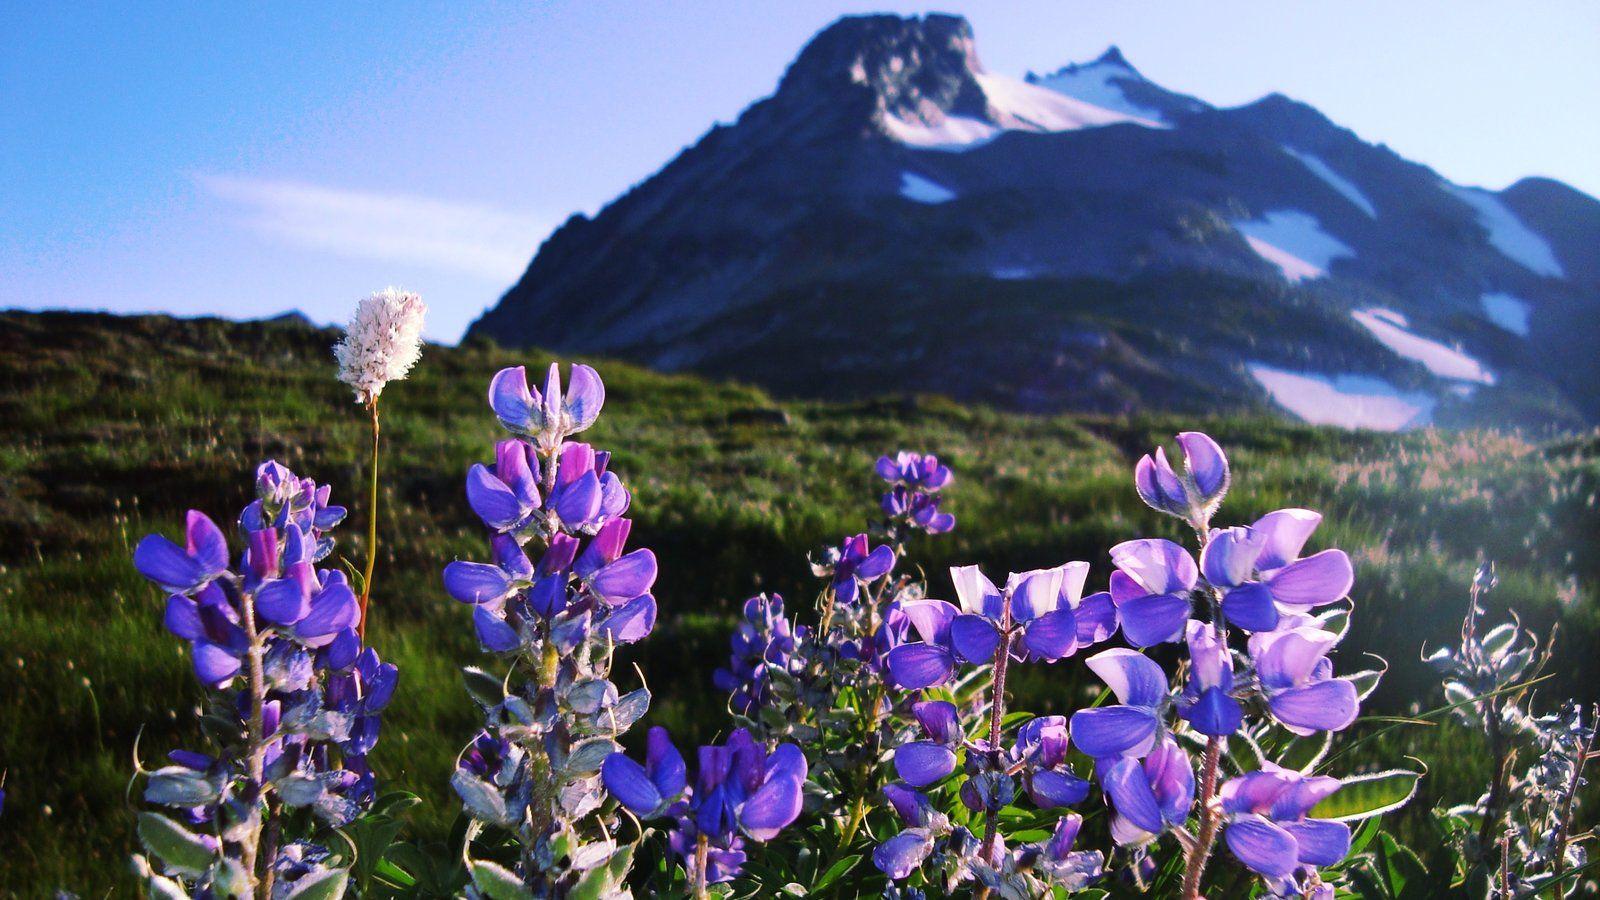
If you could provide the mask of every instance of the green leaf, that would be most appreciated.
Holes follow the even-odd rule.
[[[348,883],[349,871],[341,869],[331,869],[300,880],[292,892],[288,894],[286,900],[339,900],[344,896]]]
[[[1284,767],[1308,773],[1326,754],[1331,745],[1332,732],[1322,732],[1317,735],[1298,739],[1289,743],[1280,756],[1278,764]]]
[[[1400,808],[1415,795],[1422,773],[1403,770],[1388,771],[1357,776],[1343,780],[1343,785],[1336,793],[1317,804],[1309,813],[1309,817],[1339,821],[1355,821],[1382,814]]]
[[[197,876],[205,872],[215,858],[215,854],[200,838],[166,816],[151,812],[141,812],[138,817],[137,832],[145,847],[164,862],[169,868],[187,875]]]
[[[475,860],[471,862],[471,871],[474,884],[491,900],[531,900],[532,895],[519,878],[509,870],[493,862]]]
[[[825,889],[847,874],[862,860],[863,856],[859,854],[853,854],[840,859],[831,866],[812,887],[812,892],[819,892]]]

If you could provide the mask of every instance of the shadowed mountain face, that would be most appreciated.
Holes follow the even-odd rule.
[[[1529,178],[1499,193],[1458,186],[1332,123],[1311,107],[1278,95],[1226,110],[1148,82],[1114,47],[1096,61],[1018,80],[983,69],[970,26],[958,17],[840,19],[806,46],[772,95],[704,138],[592,219],[575,215],[540,248],[524,276],[469,331],[510,345],[609,354],[663,368],[750,379],[784,393],[834,396],[922,390],[1028,410],[1273,409],[1315,422],[1382,428],[1474,423],[1569,425],[1600,420],[1600,202],[1557,182]]]

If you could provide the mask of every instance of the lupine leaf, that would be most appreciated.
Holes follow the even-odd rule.
[[[531,900],[532,895],[517,876],[507,869],[493,862],[475,860],[470,863],[473,882],[490,900]]]
[[[1388,771],[1351,777],[1343,780],[1343,785],[1336,793],[1317,804],[1308,815],[1312,818],[1329,819],[1336,821],[1355,821],[1382,814],[1400,808],[1415,795],[1422,773],[1403,770]]]
[[[170,868],[184,874],[197,876],[204,872],[215,858],[213,851],[198,837],[168,817],[152,812],[141,812],[138,817],[137,830],[143,844]]]
[[[348,871],[341,869],[332,869],[303,878],[287,896],[285,900],[339,900],[344,896],[348,883]]]
[[[845,857],[834,863],[812,886],[812,892],[820,892],[828,887],[850,872],[863,858],[861,854],[854,854]]]

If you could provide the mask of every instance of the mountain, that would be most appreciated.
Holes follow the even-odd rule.
[[[1090,62],[1019,80],[983,68],[970,24],[955,16],[843,18],[817,35],[789,68],[773,94],[706,136],[592,218],[573,216],[544,243],[520,280],[468,331],[505,344],[621,356],[655,367],[748,379],[783,394],[837,396],[924,391],[1030,411],[1275,410],[1311,421],[1394,430],[1428,423],[1568,426],[1600,421],[1600,202],[1558,182],[1529,178],[1499,193],[1453,184],[1426,167],[1361,139],[1305,104],[1276,94],[1237,108],[1220,108],[1150,82],[1115,48]]]

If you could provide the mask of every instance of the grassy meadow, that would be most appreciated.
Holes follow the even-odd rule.
[[[1312,507],[1327,515],[1312,547],[1343,546],[1357,563],[1355,628],[1338,653],[1340,669],[1366,668],[1361,652],[1385,656],[1392,670],[1367,712],[1397,714],[1438,705],[1440,689],[1418,656],[1458,634],[1467,583],[1480,557],[1497,560],[1502,586],[1490,598],[1496,619],[1512,608],[1532,630],[1560,636],[1543,696],[1600,699],[1600,433],[1535,435],[1501,432],[1348,433],[1259,418],[1021,416],[924,397],[838,403],[780,401],[757,389],[596,361],[609,390],[605,413],[585,438],[615,454],[612,466],[633,490],[634,545],[653,547],[660,560],[658,630],[629,653],[658,697],[647,724],[665,724],[689,742],[712,736],[723,721],[709,674],[724,658],[731,615],[751,592],[771,589],[806,610],[816,589],[805,553],[858,529],[877,509],[873,459],[897,448],[936,451],[957,473],[946,502],[960,520],[955,533],[913,547],[937,594],[950,592],[944,566],[977,561],[994,574],[1081,558],[1093,562],[1092,589],[1104,587],[1109,546],[1132,536],[1182,536],[1135,497],[1130,472],[1137,455],[1181,429],[1207,429],[1229,450],[1236,483],[1221,520],[1244,523],[1285,504]],[[133,571],[129,554],[145,532],[179,533],[183,510],[194,506],[227,523],[250,497],[253,466],[269,456],[332,486],[353,515],[337,533],[341,555],[362,557],[365,418],[333,376],[332,333],[296,324],[0,312],[0,763],[8,798],[0,823],[0,896],[40,897],[59,887],[89,897],[135,894],[125,861],[134,848],[127,785],[136,751],[147,762],[196,740],[197,688],[182,644],[161,629],[162,594]],[[486,559],[486,543],[463,497],[462,476],[501,433],[483,398],[489,375],[506,364],[546,365],[546,355],[474,346],[428,349],[412,378],[385,391],[382,539],[370,640],[402,673],[374,762],[384,777],[429,799],[411,822],[416,836],[441,840],[456,814],[446,782],[456,752],[478,725],[455,672],[481,659],[466,610],[443,594],[438,571],[452,557]],[[1422,800],[1393,827],[1416,830],[1436,797],[1465,802],[1481,791],[1487,768],[1473,736],[1454,727],[1412,727],[1367,745],[1353,765],[1398,764],[1409,753],[1429,766]],[[1043,713],[1074,709],[1089,686],[1086,669],[1074,662],[1024,669],[1017,706]]]

